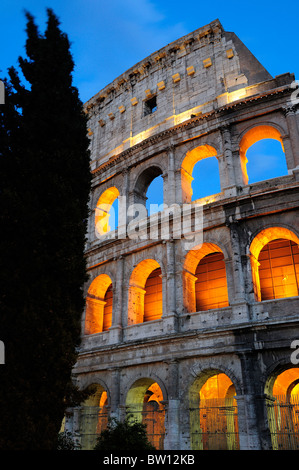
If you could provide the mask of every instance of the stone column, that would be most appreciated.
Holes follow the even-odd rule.
[[[288,170],[289,171],[295,168],[295,163],[293,154],[292,145],[290,140],[290,136],[288,134],[286,135],[282,135],[281,137],[283,145],[283,147],[285,155],[286,162]]]
[[[189,313],[196,312],[196,304],[195,287],[195,283],[197,279],[197,277],[188,271],[184,270],[183,270],[182,274],[183,278],[183,296],[184,294],[183,302],[184,310]]]
[[[232,261],[233,271],[235,290],[235,297],[233,301],[238,303],[242,302],[246,302],[245,287],[244,277],[243,272],[241,260],[241,255],[239,235],[237,225],[235,222],[230,224],[229,223],[231,245],[232,249]]]
[[[258,354],[245,353],[240,355],[244,394],[236,396],[238,407],[238,418],[240,450],[264,450],[271,449],[271,439],[269,431],[267,428],[267,419],[265,413],[266,410],[264,397],[259,390],[260,382],[256,377],[260,377],[261,373]],[[253,337],[250,335],[247,339],[248,349],[253,349]]]
[[[103,300],[99,299],[94,299],[88,298],[86,304],[86,314],[85,327],[84,334],[88,335],[89,334],[98,333],[103,331],[103,325],[104,307],[107,303]]]
[[[129,171],[130,170],[127,169],[123,170],[123,192],[124,193],[119,196],[119,201],[118,228],[118,232],[117,237],[121,239],[125,239],[126,237],[126,229],[128,222],[127,212],[129,203],[130,203],[129,198]]]
[[[120,342],[122,339],[122,332],[123,332],[122,328],[123,294],[124,285],[123,287],[124,279],[124,259],[121,255],[117,261],[115,284],[113,292],[113,306],[112,325],[110,329],[110,342]]]
[[[297,123],[295,106],[289,106],[284,109],[285,114],[289,132],[290,139],[292,150],[294,160],[294,164],[296,168],[299,167],[299,133]]]
[[[80,425],[80,416],[82,407],[78,407],[73,409],[73,421],[72,436],[75,443],[75,447],[76,449],[80,449],[81,442]]]
[[[165,431],[164,448],[168,450],[180,450],[180,409],[181,405],[179,397],[179,362],[174,359],[168,363],[168,388],[169,392],[168,403],[166,403]]]
[[[236,222],[229,224],[231,245],[232,251],[232,268],[234,287],[234,295],[233,299],[229,299],[231,306],[239,321],[247,321],[249,318],[249,310],[246,296],[245,285],[245,280],[243,271],[240,244],[240,239]]]
[[[119,408],[120,402],[120,368],[116,367],[115,368],[111,368],[109,371],[111,375],[110,396],[110,417],[113,419],[119,420],[121,419],[120,412],[120,406]]]
[[[230,125],[225,125],[220,128],[222,138],[223,150],[223,163],[220,167],[222,171],[220,173],[221,187],[222,191],[229,190],[237,185],[236,184],[234,166],[237,163],[233,161],[232,145],[231,140]]]
[[[164,196],[166,196],[164,199],[166,204],[170,205],[176,203],[176,194],[175,173],[175,148],[172,144],[168,149],[167,153],[168,157],[168,167],[167,184],[166,191],[164,191]]]
[[[167,311],[165,317],[163,314],[163,323],[167,322],[167,327],[168,331],[177,331],[177,321],[176,298],[176,272],[175,255],[176,245],[174,240],[165,240],[167,261],[166,283],[167,289],[166,288],[167,295]]]
[[[146,292],[144,288],[140,286],[131,285],[129,288],[128,314],[128,325],[137,324],[143,322],[144,310],[144,297]]]

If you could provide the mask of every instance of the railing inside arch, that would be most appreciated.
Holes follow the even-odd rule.
[[[221,398],[208,399],[200,400],[200,405],[196,408],[190,409],[190,428],[191,446],[192,450],[239,450],[238,416],[236,400]]]
[[[270,430],[271,433],[272,445],[273,450],[299,450],[299,395],[285,396],[275,396],[267,400],[268,417]]]
[[[103,430],[107,428],[108,422],[108,411],[106,407],[101,408],[97,406],[83,406],[80,411],[80,417],[79,415],[80,425],[81,447],[82,450],[93,450],[97,442],[97,439]]]
[[[127,414],[131,417],[132,421],[141,422],[146,425],[146,431],[149,442],[154,446],[156,450],[164,450],[165,425],[164,427],[165,417],[165,411],[164,406],[160,405],[156,402],[151,402],[144,403],[142,407],[133,405],[127,407]]]

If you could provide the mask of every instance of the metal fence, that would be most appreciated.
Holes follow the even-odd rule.
[[[80,424],[81,446],[81,450],[93,450],[96,444],[97,439],[102,431],[107,428],[108,420],[108,412],[106,407],[101,408],[97,406],[83,406],[80,411]]]
[[[216,398],[201,400],[199,407],[190,410],[190,419],[191,445],[193,450],[239,450],[239,445],[238,422],[237,404],[235,399]]]
[[[127,414],[131,415],[133,420],[137,422],[141,422],[146,425],[146,430],[148,439],[151,444],[158,450],[164,450],[164,443],[165,429],[164,425],[165,419],[165,411],[163,406],[154,401],[146,402],[142,407],[131,406],[127,408]]]
[[[267,400],[268,417],[270,430],[271,431],[272,447],[275,450],[299,450],[299,395],[295,395],[291,396],[276,396]]]

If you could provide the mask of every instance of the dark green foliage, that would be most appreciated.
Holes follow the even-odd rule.
[[[58,434],[58,439],[57,450],[75,450],[75,444],[72,437],[71,433],[66,432],[62,432]]]
[[[86,120],[76,88],[72,86],[73,61],[67,36],[59,29],[59,20],[50,9],[45,34],[40,34],[32,16],[27,12],[27,27],[26,58],[19,58],[20,68],[30,87],[26,90],[14,68],[9,70],[10,82],[6,82],[6,104],[0,106],[0,226],[1,234],[0,257],[1,261],[0,278],[0,338],[5,344],[6,364],[0,368],[0,449],[57,449],[57,437],[66,406],[81,394],[71,383],[71,372],[77,357],[77,349],[80,343],[80,321],[84,306],[83,285],[87,278],[84,251],[86,236],[90,182],[89,156]]]
[[[116,420],[110,420],[107,429],[101,432],[94,450],[99,451],[109,451],[113,452],[126,451],[134,451],[155,450],[155,448],[148,440],[146,432],[146,425],[131,420],[133,419],[129,415],[123,423]]]

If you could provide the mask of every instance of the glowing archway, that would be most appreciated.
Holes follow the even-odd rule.
[[[129,285],[128,319],[128,325],[140,323],[147,321],[160,319],[162,315],[162,290],[161,269],[159,264],[156,260],[150,259],[145,259],[136,266],[131,275]]]
[[[263,300],[262,293],[260,273],[261,264],[264,271],[262,278],[266,280],[270,278],[273,280],[273,271],[268,275],[266,271],[267,269],[266,263],[263,262],[261,255],[263,249],[268,245],[275,240],[287,240],[293,242],[297,247],[299,244],[299,238],[294,232],[284,227],[269,227],[269,228],[262,230],[253,240],[250,246],[250,256],[252,272],[252,276],[255,295],[256,300],[260,301]],[[297,283],[297,296],[298,294],[298,280],[296,272],[296,264],[294,262],[293,252],[291,248],[290,256],[291,262],[286,265],[286,260],[282,259],[280,263],[280,270],[278,270],[278,275],[283,279],[286,275],[289,276],[291,268],[294,271],[292,275]],[[292,288],[292,291],[287,288],[284,294],[280,295],[280,297],[284,297],[294,295],[295,289]],[[282,269],[285,263],[286,272]],[[266,281],[263,285],[267,289]],[[268,255],[268,262],[270,265],[270,259]],[[286,267],[290,265],[290,268]],[[274,290],[274,283],[273,288]]]
[[[86,301],[85,328],[85,335],[93,334],[108,330],[111,326],[112,322],[112,313],[113,295],[111,278],[106,274],[101,274],[92,282],[88,290]]]
[[[110,211],[112,206],[114,202],[119,196],[119,190],[115,187],[111,187],[105,190],[98,200],[95,212],[95,223],[96,233],[101,236],[109,232],[112,229],[109,225],[109,219],[111,215]],[[114,222],[115,224],[115,213],[114,215]]]
[[[228,376],[218,370],[208,370],[199,375],[190,388],[189,394],[190,406],[190,426],[191,448],[194,450],[239,450],[238,421],[237,405],[235,397],[236,393],[234,384]]]
[[[225,307],[229,305],[226,272],[224,258],[221,248],[213,243],[204,243],[189,251],[186,256],[183,268],[184,303],[185,307],[188,312],[193,312]]]
[[[266,400],[268,419],[268,423],[271,434],[272,446],[274,450],[299,450],[299,367],[290,367],[281,372],[275,372],[268,378],[265,389],[267,399]]]
[[[108,396],[107,392],[102,385],[94,384],[88,387],[87,391],[91,393],[81,406],[79,420],[81,439],[81,450],[93,450],[96,444],[97,437],[107,427],[109,415],[108,410]]]
[[[130,419],[146,424],[147,436],[149,440],[156,449],[162,450],[164,446],[164,441],[165,427],[164,429],[165,411],[163,401],[164,399],[162,390],[158,383],[149,378],[141,378],[134,383],[128,392],[126,399],[126,409]]]
[[[243,179],[244,184],[247,185],[249,180],[247,169],[247,163],[248,161],[246,155],[247,151],[252,145],[261,140],[266,139],[273,139],[279,141],[282,147],[283,152],[284,148],[282,139],[281,134],[276,127],[269,125],[259,125],[252,128],[245,133],[242,138],[239,145],[240,151],[240,155],[241,167]]]
[[[187,203],[191,202],[193,190],[192,189],[192,183],[193,179],[192,175],[193,169],[196,163],[206,158],[216,156],[217,152],[215,148],[207,144],[199,146],[190,151],[188,151],[182,163],[181,168],[181,175],[182,197],[182,202]]]

